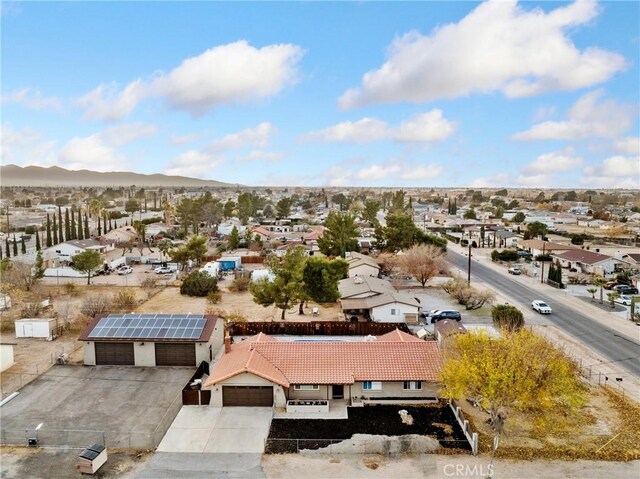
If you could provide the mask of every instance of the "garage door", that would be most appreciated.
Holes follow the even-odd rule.
[[[196,366],[196,358],[195,343],[155,343],[155,348],[156,366]]]
[[[134,365],[134,347],[132,342],[114,342],[104,343],[96,342],[95,345],[96,365]]]
[[[257,386],[223,386],[223,406],[237,406],[260,407],[271,407],[273,404],[273,387]]]

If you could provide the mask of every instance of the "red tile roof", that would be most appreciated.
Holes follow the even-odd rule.
[[[397,330],[378,337],[376,341],[345,342],[312,341],[306,342],[278,341],[262,333],[232,346],[231,352],[223,356],[211,373],[205,386],[211,386],[237,375],[248,372],[285,387],[295,384],[351,384],[357,381],[399,381],[410,380],[435,381],[440,369],[441,359],[436,341],[423,341]]]

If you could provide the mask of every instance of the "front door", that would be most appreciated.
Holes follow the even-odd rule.
[[[333,385],[332,388],[332,399],[343,399],[344,397],[344,386],[342,385]]]

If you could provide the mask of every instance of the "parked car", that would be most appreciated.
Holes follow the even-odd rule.
[[[603,287],[604,289],[611,290],[616,286],[618,285],[618,282],[616,281],[610,281],[603,285]]]
[[[625,295],[634,294],[638,294],[638,289],[635,287],[627,285],[621,284],[619,284],[615,286],[614,285],[613,290]]]
[[[631,305],[632,300],[632,296],[631,295],[627,295],[624,294],[620,295],[621,296],[614,301],[623,305],[627,306]]]
[[[517,254],[518,254],[519,257],[524,258],[532,258],[533,256],[533,254],[529,252],[522,250],[518,250]]]
[[[436,313],[440,311],[435,309],[434,310],[426,311],[422,311],[420,314],[421,317],[425,319],[430,317],[434,315]]]
[[[543,301],[539,300],[534,300],[532,303],[532,308],[536,311],[541,314],[551,314],[552,310],[550,306]]]
[[[159,267],[154,270],[156,274],[171,274],[173,271],[173,269],[169,267]]]
[[[518,275],[522,274],[521,270],[517,267],[513,267],[508,269],[508,273],[514,275]]]
[[[453,310],[440,310],[433,314],[430,318],[432,323],[439,322],[437,321],[448,319],[457,321],[461,321],[461,315],[459,311]]]
[[[125,275],[133,273],[133,269],[129,266],[124,266],[117,269],[118,276],[119,275]]]

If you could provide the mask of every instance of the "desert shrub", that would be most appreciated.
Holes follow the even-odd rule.
[[[513,332],[520,330],[525,325],[523,313],[519,309],[511,305],[503,304],[501,305],[495,305],[492,309],[492,319],[495,326],[502,330]]]
[[[83,300],[80,308],[80,312],[84,315],[89,317],[93,317],[102,314],[106,314],[111,310],[113,306],[111,297],[103,294],[98,294],[87,297]]]
[[[492,250],[491,257],[493,261],[517,261],[519,258],[518,252],[515,250],[511,250],[507,249],[502,251]]]
[[[542,261],[549,262],[553,260],[553,259],[550,255],[546,254],[540,254],[535,256],[535,260],[538,261]]]
[[[194,271],[184,279],[180,287],[180,293],[188,296],[205,297],[211,292],[217,290],[217,279],[209,275],[208,273],[199,271]]]
[[[207,301],[212,304],[219,304],[222,298],[221,292],[218,290],[214,290],[216,291],[212,291],[207,294]]]
[[[162,286],[155,277],[147,277],[142,281],[141,286],[146,295],[146,299],[149,299],[159,292],[162,288]]]
[[[241,292],[248,291],[251,281],[250,277],[236,277],[232,283],[229,287],[229,290],[233,292]]]
[[[36,318],[40,316],[44,311],[44,309],[41,303],[27,303],[22,306],[21,310],[21,314],[22,318]]]
[[[71,296],[75,296],[77,293],[77,288],[75,284],[71,282],[68,282],[63,285],[64,290],[64,294]]]
[[[112,305],[113,303],[113,309],[120,311],[132,311],[137,306],[137,300],[136,295],[132,290],[126,289],[118,292],[113,298]]]
[[[453,279],[444,284],[443,288],[452,298],[456,300],[458,304],[465,306],[465,310],[473,310],[481,308],[484,304],[493,302],[495,298],[495,294],[489,290],[480,290],[469,285],[465,282],[458,279]]]

